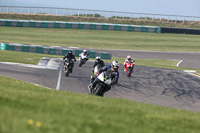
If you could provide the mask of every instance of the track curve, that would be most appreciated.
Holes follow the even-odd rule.
[[[105,93],[105,97],[121,98],[140,102],[159,105],[187,110],[200,112],[200,79],[196,77],[190,75],[180,70],[165,69],[140,66],[136,66],[132,77],[127,77],[122,66],[119,69],[120,74],[119,83],[116,85],[112,86],[111,90]],[[60,69],[63,69],[62,63],[61,62],[59,70],[44,69],[23,67],[20,66],[3,64],[0,63],[0,74],[5,76],[19,79],[28,82],[41,85],[47,87],[56,89]],[[78,63],[75,63],[73,73],[68,76],[70,77],[65,77],[63,71],[62,71],[59,90],[64,91],[72,91],[72,92],[88,94],[87,86],[89,83],[91,73],[92,75],[91,68],[94,62],[88,62],[81,67],[78,67]]]

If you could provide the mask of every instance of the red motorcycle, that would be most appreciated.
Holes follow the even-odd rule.
[[[131,77],[131,72],[132,74],[133,70],[135,63],[134,61],[126,61],[125,65],[126,71],[128,77]]]

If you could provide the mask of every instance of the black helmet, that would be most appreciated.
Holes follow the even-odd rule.
[[[73,51],[69,50],[68,54],[72,54],[72,52]]]

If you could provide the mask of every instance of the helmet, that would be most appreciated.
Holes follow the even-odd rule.
[[[127,57],[128,60],[131,60],[131,56],[129,54]]]
[[[70,50],[67,52],[70,54],[72,54],[72,51]]]
[[[85,49],[82,51],[85,53],[88,51]]]
[[[120,65],[118,61],[114,60],[113,61],[111,65],[114,70],[117,70],[118,69]]]
[[[101,57],[100,56],[96,56],[96,61],[100,61]]]

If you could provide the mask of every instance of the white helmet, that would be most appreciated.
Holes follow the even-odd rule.
[[[82,51],[85,53],[88,51],[85,49]]]
[[[102,58],[100,56],[96,56],[96,60],[98,61]]]
[[[130,60],[131,58],[130,54],[129,56],[128,54],[127,59]]]
[[[120,65],[118,61],[114,60],[113,59],[112,65],[111,63],[112,68],[116,70],[117,69],[118,69]]]

